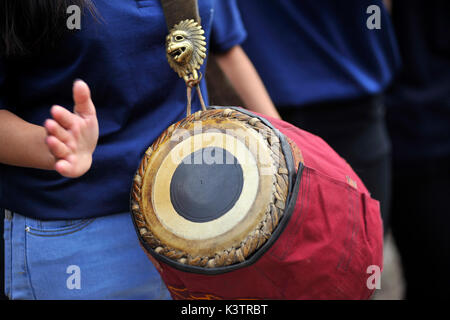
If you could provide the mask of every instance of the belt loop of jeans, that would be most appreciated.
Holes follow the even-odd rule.
[[[4,211],[5,215],[5,219],[10,220],[12,220],[13,214],[10,210],[5,209]]]

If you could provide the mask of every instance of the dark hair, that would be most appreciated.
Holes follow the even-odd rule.
[[[92,13],[96,12],[91,0],[0,0],[0,56],[17,56],[33,54],[39,52],[44,49],[52,48],[68,30],[66,23],[68,17],[67,8],[71,5],[78,5],[83,11],[87,8]]]

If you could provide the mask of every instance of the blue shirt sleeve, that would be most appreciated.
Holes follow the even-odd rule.
[[[214,8],[214,13],[211,37],[211,51],[218,53],[224,52],[232,48],[233,46],[241,44],[246,39],[247,35],[240,13],[235,0],[216,0]]]

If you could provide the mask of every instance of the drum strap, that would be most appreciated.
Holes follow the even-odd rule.
[[[161,2],[165,17],[168,30],[171,30],[173,26],[183,20],[192,19],[200,24],[201,24],[201,21],[198,8],[198,0],[160,0]]]
[[[169,32],[166,41],[167,58],[170,65],[186,83],[187,89],[187,116],[191,115],[192,88],[195,88],[197,92],[202,109],[206,111],[206,106],[202,96],[199,84],[201,80],[202,76],[199,70],[206,56],[206,45],[204,31],[201,27],[201,21],[198,6],[198,0],[160,0],[163,10]]]

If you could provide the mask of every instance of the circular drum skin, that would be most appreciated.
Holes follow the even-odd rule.
[[[362,182],[347,163],[320,138],[280,120],[261,116],[239,108],[212,107],[206,111],[200,111],[169,127],[147,150],[136,173],[131,193],[131,208],[133,220],[142,246],[159,271],[174,299],[365,299],[370,297],[374,290],[368,270],[382,270],[382,256],[383,232],[378,201],[372,198]]]

